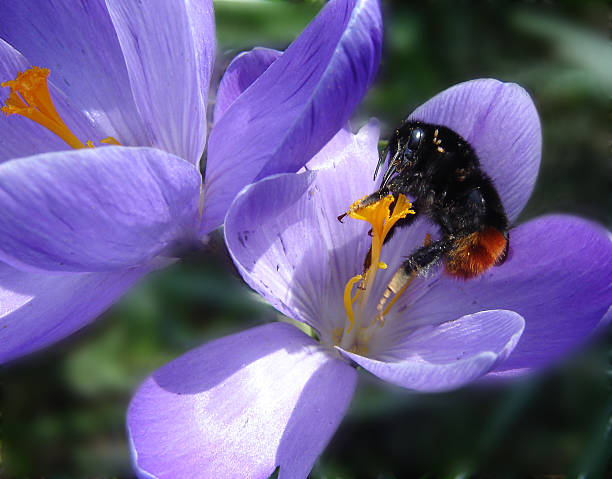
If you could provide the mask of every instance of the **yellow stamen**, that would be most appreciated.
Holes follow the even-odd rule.
[[[396,222],[410,214],[415,214],[411,208],[411,204],[407,199],[405,195],[400,194],[396,201],[392,195],[388,195],[375,203],[369,205],[362,208],[356,207],[357,203],[352,206],[347,215],[353,218],[366,221],[370,223],[372,227],[371,264],[378,267],[370,267],[366,274],[363,286],[364,290],[369,291],[370,287],[374,280],[378,269],[380,254],[384,240],[389,232]],[[395,206],[391,213],[389,207],[395,200]]]
[[[375,279],[377,270],[387,268],[386,264],[380,260],[380,254],[385,238],[396,222],[410,214],[414,214],[410,204],[405,195],[400,194],[397,199],[389,195],[374,203],[363,207],[359,207],[360,199],[352,205],[347,214],[352,218],[366,221],[371,224],[372,228],[371,266],[364,275],[355,276],[348,281],[344,293],[344,304],[348,320],[343,337],[342,346],[351,345],[355,339],[351,333],[356,322],[359,330],[363,327],[363,315],[365,311],[370,291]],[[357,281],[362,281],[362,285],[354,298],[351,298],[352,287]],[[353,309],[353,303],[359,295],[359,301],[356,315]],[[392,203],[396,203],[392,211],[389,210]],[[359,294],[363,290],[363,294]]]
[[[100,142],[105,144],[121,146],[121,143],[113,137],[108,137],[101,140],[100,141]]]
[[[364,276],[360,275],[357,275],[349,279],[345,287],[344,294],[344,305],[349,323],[351,323],[347,331],[348,333],[353,328],[354,322],[354,315],[353,311],[352,306],[354,299],[351,298],[351,294],[354,284],[362,280]]]
[[[23,72],[18,72],[16,79],[0,83],[0,87],[10,87],[9,95],[4,104],[0,109],[6,116],[16,114],[29,119],[48,129],[59,137],[71,147],[75,149],[95,147],[90,140],[84,144],[73,134],[57,112],[50,95],[47,80],[50,70],[46,68],[33,67]],[[110,137],[101,141],[104,143],[119,144],[116,139]]]
[[[23,72],[19,72],[15,80],[3,82],[0,86],[10,88],[9,96],[1,110],[6,115],[18,114],[35,122],[47,128],[73,148],[85,148],[83,144],[69,129],[58,114],[49,94],[47,79],[50,72],[47,68],[33,67]]]
[[[363,207],[358,207],[363,198],[353,203],[346,214],[352,218],[367,221],[372,225],[372,236],[374,237],[378,235],[383,241],[388,233],[398,220],[404,218],[409,214],[415,214],[414,210],[411,209],[412,205],[407,199],[406,195],[400,194],[396,200],[392,195],[388,195],[374,203]],[[389,207],[395,201],[393,212],[390,212]]]

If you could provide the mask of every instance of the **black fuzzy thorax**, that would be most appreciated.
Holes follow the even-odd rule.
[[[389,167],[395,162],[396,172],[381,186],[395,196],[401,193],[413,198],[413,207],[418,215],[423,214],[429,217],[440,226],[442,235],[446,237],[457,237],[480,231],[487,227],[493,227],[502,232],[508,229],[508,221],[501,200],[490,177],[482,171],[479,159],[470,144],[454,131],[446,127],[415,121],[406,121],[399,127],[389,141]],[[416,127],[425,133],[417,149],[413,150],[408,149],[409,136]],[[405,224],[410,223],[415,217],[410,217],[401,221]],[[399,222],[395,227],[401,227],[403,223]]]

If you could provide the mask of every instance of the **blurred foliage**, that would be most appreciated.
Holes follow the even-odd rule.
[[[607,37],[609,11],[606,2],[395,1],[383,2],[386,36],[380,76],[356,115],[355,127],[371,116],[379,117],[386,132],[416,106],[451,84],[477,77],[494,77],[520,83],[532,94],[541,116],[544,137],[542,166],[536,190],[521,220],[552,211],[574,212],[612,226],[612,182],[611,141],[612,48]],[[212,237],[208,249],[144,280],[98,322],[55,347],[9,365],[2,372],[0,477],[61,479],[84,478],[132,478],[124,429],[124,414],[132,392],[149,373],[171,359],[208,340],[275,318],[275,312],[256,297],[238,278],[218,234]],[[391,387],[363,373],[351,410],[311,475],[312,479],[489,478],[531,477],[539,479],[612,477],[612,338],[608,335],[552,370],[530,379],[502,385],[479,385],[446,394],[422,395]],[[258,45],[284,49],[320,8],[322,2],[244,1],[215,1],[219,50],[217,81],[223,69],[237,52]]]

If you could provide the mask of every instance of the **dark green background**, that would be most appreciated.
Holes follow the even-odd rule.
[[[421,2],[384,2],[385,36],[383,61],[378,79],[355,116],[355,127],[371,116],[379,117],[387,131],[416,106],[452,84],[480,76],[518,82],[530,92],[540,112],[543,131],[543,160],[536,190],[520,221],[549,212],[573,212],[612,226],[612,163],[610,157],[610,96],[612,92],[612,51],[608,36],[609,9],[604,2]],[[131,478],[124,428],[124,414],[131,394],[146,375],[173,358],[206,341],[274,318],[274,311],[257,299],[236,275],[217,234],[207,250],[146,279],[97,322],[61,344],[6,367],[2,372],[0,478]],[[474,386],[448,394],[422,395],[395,388],[364,374],[348,415],[310,477],[319,479],[398,478],[611,477],[609,462],[612,453],[611,338],[605,335],[555,368],[532,378],[494,388]],[[220,74],[234,54],[257,45],[284,49],[321,7],[321,2],[240,2],[216,1]]]

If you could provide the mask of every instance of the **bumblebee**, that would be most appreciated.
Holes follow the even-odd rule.
[[[396,229],[410,225],[418,215],[426,215],[440,227],[441,238],[436,241],[430,241],[409,255],[401,267],[406,278],[416,275],[443,259],[446,271],[451,275],[463,279],[473,278],[505,260],[509,246],[508,221],[503,205],[490,177],[481,169],[478,157],[469,143],[453,130],[443,126],[408,120],[403,122],[390,138],[388,144],[381,154],[374,176],[387,164],[379,189],[356,204],[352,209],[358,209],[375,203],[390,194],[396,199],[400,193],[412,198],[415,215],[411,215],[399,221],[385,240],[389,239]]]

